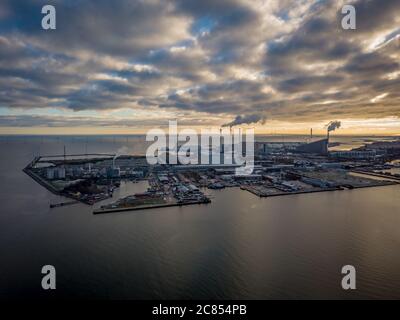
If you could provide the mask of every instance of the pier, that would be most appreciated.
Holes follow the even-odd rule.
[[[170,207],[179,207],[189,205],[202,204],[206,204],[212,202],[209,200],[205,200],[203,201],[194,201],[177,203],[168,203],[149,205],[142,205],[131,207],[112,208],[102,209],[97,209],[93,210],[93,214],[102,214],[109,213],[122,212],[133,211],[149,209],[163,208]]]
[[[249,192],[261,198],[268,197],[286,196],[290,195],[307,194],[312,193],[316,193],[332,191],[337,191],[344,190],[344,188],[338,187],[327,188],[321,189],[303,190],[295,191],[290,191],[286,192],[282,191],[278,192],[263,192],[251,186],[240,186],[241,190],[244,190]]]
[[[73,205],[78,203],[80,202],[76,200],[76,201],[61,202],[61,203],[54,204],[50,204],[50,208],[56,208],[66,206]]]

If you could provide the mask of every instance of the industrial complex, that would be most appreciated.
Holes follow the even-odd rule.
[[[254,171],[249,175],[240,175],[235,171],[239,165],[233,163],[186,165],[178,163],[149,165],[145,156],[102,154],[87,154],[67,155],[65,151],[63,155],[47,156],[38,156],[23,169],[29,176],[55,194],[68,197],[71,201],[50,205],[54,207],[80,202],[90,205],[100,203],[99,207],[93,210],[95,214],[120,211],[139,210],[151,208],[211,203],[211,198],[208,194],[211,190],[235,187],[260,197],[268,197],[382,186],[400,183],[400,175],[396,169],[399,165],[400,153],[400,140],[370,143],[360,148],[347,151],[330,151],[329,136],[321,139],[310,138],[308,142],[254,142]],[[123,180],[133,181],[147,180],[149,186],[147,191],[126,196],[112,203],[101,204],[103,200],[110,198]],[[219,149],[209,151],[220,153],[220,159],[226,158],[223,141]]]

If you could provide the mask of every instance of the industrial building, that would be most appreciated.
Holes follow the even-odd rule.
[[[342,151],[330,152],[330,156],[334,158],[357,159],[372,159],[376,157],[377,156],[377,152],[374,150],[370,150],[372,151]]]
[[[324,139],[316,141],[310,143],[301,145],[296,148],[296,152],[303,153],[310,153],[323,155],[327,155],[328,153],[328,139]]]
[[[61,179],[65,179],[66,174],[64,173],[66,172],[64,167],[57,168],[53,168],[51,167],[46,169],[46,177],[48,180]]]

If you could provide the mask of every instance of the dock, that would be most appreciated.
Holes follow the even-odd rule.
[[[389,180],[399,181],[400,183],[400,178],[392,175],[388,175],[372,172],[368,171],[356,170],[351,170],[351,172],[359,174],[368,176],[377,177]]]
[[[97,209],[93,210],[93,214],[101,214],[119,212],[135,211],[139,210],[154,209],[158,208],[175,207],[179,207],[188,205],[192,205],[199,204],[197,205],[210,203],[212,201],[190,201],[192,202],[172,203],[157,204],[151,205],[142,205],[130,207],[113,208],[105,209]]]
[[[249,192],[261,198],[270,197],[286,196],[290,195],[307,194],[312,193],[316,193],[332,191],[337,191],[344,190],[344,188],[338,187],[327,188],[321,189],[304,190],[294,191],[270,193],[265,193],[258,190],[249,186],[241,186],[241,189]]]
[[[249,192],[261,198],[268,197],[286,196],[291,195],[317,193],[335,191],[342,191],[347,189],[352,190],[358,189],[378,187],[389,186],[399,184],[399,182],[391,181],[385,181],[385,184],[382,180],[380,183],[365,185],[358,185],[360,186],[352,185],[346,185],[334,187],[316,189],[304,190],[293,191],[270,193],[266,193],[256,189],[251,186],[241,186],[240,188]]]
[[[56,208],[66,206],[73,205],[78,203],[80,202],[76,200],[76,201],[61,202],[61,203],[54,204],[50,204],[50,208]]]

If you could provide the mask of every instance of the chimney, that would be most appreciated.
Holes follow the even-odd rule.
[[[64,144],[64,152],[63,159],[64,157],[63,166],[64,168],[66,164],[66,147]]]
[[[223,153],[224,153],[224,145],[225,141],[222,134],[222,128],[220,128],[220,152]],[[222,162],[221,163],[222,165]]]

